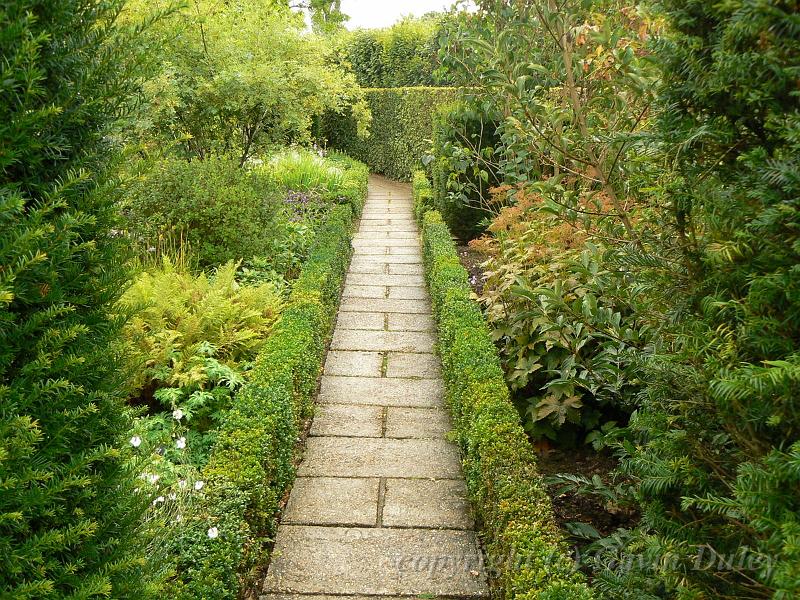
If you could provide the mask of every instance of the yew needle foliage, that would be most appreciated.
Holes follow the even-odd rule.
[[[126,103],[136,90],[138,65],[132,42],[136,32],[120,30],[116,22],[122,3],[115,0],[13,0],[0,4],[0,225],[0,597],[17,599],[96,598],[147,598],[134,532],[141,509],[128,468],[124,437],[131,426],[124,405],[124,370],[113,348],[122,323],[110,311],[125,281],[119,258],[125,254],[111,231],[114,225],[113,186],[100,184],[104,165],[113,153],[105,136],[107,125],[126,111]]]

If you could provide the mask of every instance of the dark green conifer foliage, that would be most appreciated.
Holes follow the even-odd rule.
[[[146,597],[141,581],[142,560],[136,559],[134,527],[141,513],[125,450],[129,420],[124,407],[124,381],[113,343],[121,323],[109,312],[124,283],[119,243],[112,234],[114,215],[113,184],[98,184],[104,165],[113,154],[107,140],[107,126],[122,114],[136,83],[136,54],[116,22],[122,3],[118,0],[6,0],[0,4],[0,598],[26,599]]]
[[[626,597],[638,597],[633,590],[647,588],[658,598],[797,598],[800,593],[800,75],[800,3],[792,0],[665,0],[661,3],[672,31],[655,54],[663,66],[663,111],[659,126],[664,146],[672,149],[678,177],[667,188],[677,242],[687,266],[679,294],[689,295],[693,309],[679,319],[674,335],[649,361],[647,400],[631,424],[640,442],[624,465],[637,480],[645,527],[652,534],[644,544],[653,570],[637,583],[622,579]]]

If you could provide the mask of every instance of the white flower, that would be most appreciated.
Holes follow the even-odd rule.
[[[180,409],[175,409],[177,410],[173,411],[172,415],[175,420],[180,421],[184,416],[184,412]]]
[[[204,481],[196,481],[194,485],[195,490],[199,491],[204,487],[205,483]]]
[[[152,474],[148,476],[148,481],[152,484],[154,484],[158,482],[160,478],[160,476],[156,474]]]
[[[186,447],[186,437],[182,437],[177,440],[176,440],[175,444],[178,449],[185,449]]]
[[[142,439],[139,436],[135,436],[130,439],[130,444],[135,448],[136,448],[140,447],[142,443]]]
[[[170,493],[168,496],[169,500],[174,501],[177,499],[177,494],[173,493]]]
[[[152,504],[155,506],[156,505],[164,502],[165,500],[165,498],[163,496],[159,496],[154,500]]]
[[[215,539],[218,537],[219,533],[218,528],[214,527],[213,527],[208,530],[207,534],[210,539]]]
[[[180,480],[178,483],[179,488],[184,489],[185,489],[188,484],[189,483],[185,480]]]
[[[178,514],[177,516],[176,514],[175,521],[178,523],[182,522],[183,518],[181,514]]]

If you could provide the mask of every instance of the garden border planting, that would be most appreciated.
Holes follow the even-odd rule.
[[[235,598],[249,582],[257,566],[264,566],[267,546],[274,533],[282,501],[295,476],[295,459],[304,421],[311,416],[317,385],[350,257],[354,222],[363,206],[367,191],[368,171],[365,165],[353,165],[346,172],[348,181],[346,197],[340,199],[343,203],[333,208],[315,241],[315,246],[265,347],[257,359],[250,381],[237,395],[226,416],[211,458],[202,473],[207,492],[200,510],[196,511],[187,527],[186,549],[178,561],[178,576],[172,592],[180,598]]]
[[[442,362],[448,404],[451,408],[469,493],[482,527],[488,558],[488,567],[496,585],[506,598],[521,598],[587,600],[594,597],[582,575],[577,573],[563,538],[554,521],[551,502],[537,469],[533,449],[522,427],[505,382],[498,354],[479,306],[472,298],[467,272],[460,263],[450,232],[438,212],[429,210],[430,184],[421,172],[414,176],[415,215],[421,221],[424,264],[438,330],[438,347]]]

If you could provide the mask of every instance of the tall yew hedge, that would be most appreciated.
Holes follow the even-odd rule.
[[[440,107],[456,99],[461,91],[456,88],[432,87],[404,87],[400,88],[379,88],[366,90],[365,97],[372,115],[369,135],[363,139],[358,136],[358,127],[355,119],[348,111],[341,115],[329,111],[320,122],[320,134],[330,145],[369,165],[373,171],[396,179],[409,181],[415,170],[419,168],[422,157],[429,152],[435,114]]]
[[[682,290],[665,283],[665,290],[686,295],[692,309],[677,326],[671,345],[648,359],[647,395],[631,426],[638,444],[622,464],[639,483],[637,496],[643,511],[642,529],[650,534],[644,543],[654,571],[644,570],[649,597],[662,597],[664,581],[670,593],[680,598],[796,598],[800,593],[800,186],[800,92],[797,66],[800,62],[800,5],[797,1],[753,2],[743,0],[715,3],[698,0],[664,0],[660,6],[672,30],[658,42],[655,55],[661,66],[660,113],[657,133],[676,164],[675,178],[666,187],[668,213],[687,268],[684,277],[675,277]],[[628,579],[625,587],[639,587]]]
[[[105,162],[113,155],[106,136],[108,123],[122,115],[137,79],[133,38],[116,26],[121,0],[9,0],[0,4],[0,260],[0,597],[17,599],[140,598],[148,595],[142,580],[142,560],[136,556],[134,527],[141,514],[134,479],[128,469],[124,437],[129,427],[120,363],[113,347],[121,320],[109,312],[123,285],[119,243],[112,233],[114,218],[112,186],[98,183]]]

